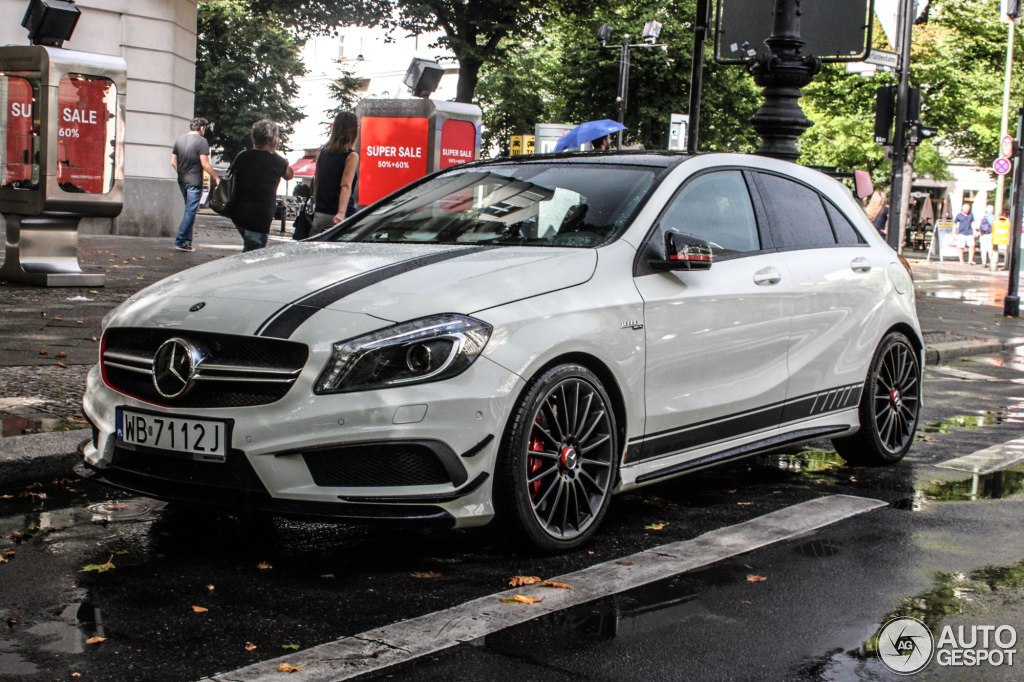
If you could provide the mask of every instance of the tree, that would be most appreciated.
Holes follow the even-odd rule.
[[[455,101],[469,104],[473,101],[481,69],[489,60],[503,58],[508,48],[507,39],[514,42],[524,41],[535,35],[544,16],[540,9],[543,4],[542,0],[382,0],[375,4],[382,18],[377,23],[392,29],[400,28],[416,35],[435,32],[444,34],[431,46],[449,50],[459,62],[459,76]]]
[[[509,154],[510,137],[517,134],[532,133],[535,125],[544,117],[546,96],[544,84],[541,80],[546,72],[545,62],[550,52],[544,44],[534,44],[510,53],[499,66],[493,62],[484,68],[477,89],[478,100],[483,113],[483,133],[481,146],[485,153],[496,150],[501,157]]]
[[[299,55],[301,41],[273,16],[254,14],[245,0],[200,0],[198,8],[195,112],[214,123],[207,133],[211,145],[220,149],[223,157],[232,158],[249,145],[252,124],[261,119],[269,119],[279,123],[283,142],[304,114],[290,102],[299,90],[293,79],[306,73]]]

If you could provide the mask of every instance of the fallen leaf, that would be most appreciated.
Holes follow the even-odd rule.
[[[13,499],[13,495],[7,494],[3,494],[5,495],[0,495],[0,500],[8,500]]]
[[[324,579],[333,579],[335,578],[335,574],[331,573],[326,573],[328,574],[322,574],[320,577]]]
[[[9,617],[6,622],[8,626],[13,628],[15,626],[19,624],[18,620],[12,617]]]
[[[58,358],[65,358],[67,357],[67,353],[63,351],[61,351],[56,354],[57,359]]]
[[[267,571],[272,570],[272,565],[268,562],[262,561],[257,564],[257,569],[261,571]]]
[[[77,672],[72,672],[70,676],[74,678],[76,678],[81,677],[81,673]]]
[[[746,605],[752,605],[752,601],[746,600],[741,600],[740,603]]]
[[[541,602],[542,599],[517,594],[512,597],[499,599],[501,603],[514,603],[531,604]]]
[[[208,584],[207,583],[206,588],[208,591],[208,592],[212,592],[215,590],[215,586],[212,584]]]
[[[744,501],[735,503],[739,506],[752,506],[754,502],[747,501]]]
[[[412,577],[420,579],[432,579],[441,578],[442,574],[432,571],[427,571],[425,572],[414,572],[410,574]]]
[[[80,570],[83,572],[94,572],[103,573],[112,570],[116,568],[112,562],[113,554],[105,564],[91,564],[83,566]]]
[[[737,489],[729,489],[721,491],[726,494],[735,494],[737,491]]]
[[[97,644],[106,641],[105,637],[94,636],[94,637],[87,639],[85,643],[89,645]]]
[[[537,576],[532,576],[516,575],[511,578],[509,582],[509,586],[516,587],[530,585],[539,583],[541,582],[541,578]]]
[[[282,662],[278,667],[278,672],[287,673],[293,673],[302,671],[302,666],[295,666],[286,662]]]
[[[55,364],[60,367],[64,368],[68,367],[67,366],[64,362],[58,361]]]
[[[63,317],[59,314],[55,314],[57,315],[54,315],[53,319],[57,321],[62,321]]]
[[[666,527],[667,523],[656,523],[652,524],[649,524],[644,527],[645,530],[658,531],[662,530]]]
[[[49,353],[48,349],[44,348],[41,348],[37,353],[41,356],[47,356]]]
[[[745,577],[747,582],[762,582],[768,579],[764,576],[753,574],[749,574]]]
[[[196,605],[194,605],[190,608],[192,608],[193,612],[198,614],[202,613],[206,613],[210,610],[208,608]]]
[[[75,320],[75,323],[80,325],[85,323],[84,322],[83,320],[82,320]]]
[[[633,564],[632,562],[626,561],[616,561],[615,563],[616,565],[627,566],[632,566]]]
[[[257,647],[254,643],[250,642],[246,642],[243,648],[247,651],[254,651]]]
[[[853,476],[851,476],[850,475],[849,480],[851,483],[857,483],[858,481],[857,477]]]
[[[295,643],[290,643],[286,644],[283,644],[282,647],[284,649],[297,651],[301,648],[299,644]]]
[[[15,554],[15,550],[9,548],[4,550],[3,555],[6,556],[14,556]]]
[[[566,589],[573,589],[569,584],[561,582],[551,581],[543,581],[540,585],[553,588]]]
[[[9,563],[8,559],[2,556],[0,556],[0,564],[5,564]]]

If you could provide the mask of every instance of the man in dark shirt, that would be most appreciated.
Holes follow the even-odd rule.
[[[959,253],[959,259],[960,263],[964,263],[964,250],[968,248],[969,252],[968,264],[973,265],[975,247],[974,232],[973,228],[974,218],[972,213],[970,204],[965,203],[962,207],[962,211],[954,219],[956,227],[956,243]]]
[[[178,229],[175,241],[175,249],[182,251],[191,252],[195,250],[192,246],[193,228],[201,197],[204,171],[210,176],[211,190],[218,184],[219,179],[209,159],[210,150],[209,145],[204,136],[208,122],[206,118],[196,117],[190,123],[190,132],[177,138],[174,144],[171,157],[171,165],[176,170],[178,184],[184,200],[185,208],[183,217]]]

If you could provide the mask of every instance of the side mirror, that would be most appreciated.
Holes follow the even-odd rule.
[[[873,183],[869,172],[862,170],[855,170],[853,174],[854,180],[856,198],[863,199],[870,196],[874,191]]]
[[[713,259],[711,246],[707,241],[691,235],[678,232],[670,229],[665,234],[665,241],[664,246],[665,260],[651,259],[647,262],[654,270],[669,271],[684,270],[688,271],[705,270],[710,269]]]

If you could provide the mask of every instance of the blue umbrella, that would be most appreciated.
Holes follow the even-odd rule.
[[[624,125],[609,119],[603,119],[584,122],[564,135],[556,142],[555,151],[560,152],[570,148],[578,147],[601,137],[626,129]]]

